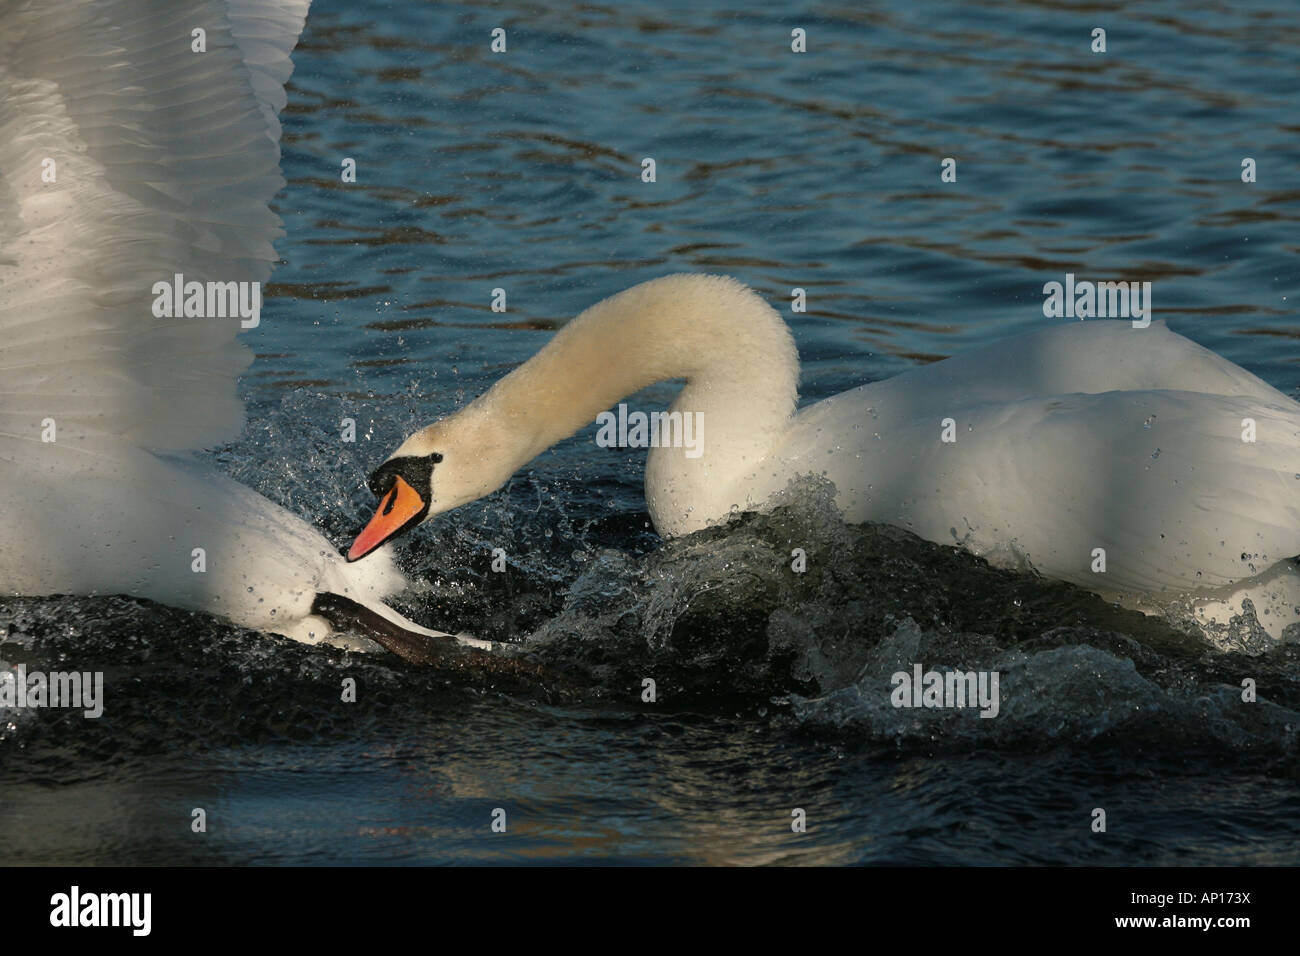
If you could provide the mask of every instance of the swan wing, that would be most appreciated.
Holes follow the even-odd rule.
[[[0,460],[18,462],[28,456],[47,419],[55,421],[59,443],[122,441],[158,452],[206,447],[237,437],[244,419],[235,381],[252,356],[239,339],[241,317],[158,317],[157,282],[260,283],[269,278],[281,225],[268,204],[281,187],[278,114],[309,0],[105,0],[89,3],[33,0],[0,8],[0,374]],[[194,30],[203,29],[206,52],[194,52]]]

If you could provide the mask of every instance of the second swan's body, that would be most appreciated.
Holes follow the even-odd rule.
[[[1273,569],[1249,595],[1269,632],[1293,622],[1297,575],[1287,560],[1300,553],[1300,405],[1243,369],[1155,323],[1144,329],[1117,320],[1060,324],[848,391],[796,412],[799,365],[791,334],[776,312],[743,284],[720,276],[678,275],[644,283],[594,305],[565,326],[544,349],[463,409],[411,436],[370,479],[381,508],[348,554],[353,561],[423,520],[492,492],[541,451],[574,433],[622,398],[654,382],[682,377],[687,382],[670,409],[701,423],[700,447],[652,447],[646,466],[646,500],[657,531],[666,536],[686,534],[764,504],[801,474],[829,478],[845,520],[885,522],[1001,561],[1013,561],[1137,606],[1192,594],[1219,613],[1241,611],[1242,583]]]

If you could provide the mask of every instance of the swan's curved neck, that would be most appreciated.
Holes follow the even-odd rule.
[[[687,384],[672,405],[672,411],[700,413],[706,432],[704,451],[713,462],[722,462],[745,448],[769,447],[787,425],[797,402],[798,357],[790,332],[777,313],[758,295],[737,281],[719,276],[677,275],[643,283],[595,304],[564,326],[538,354],[506,376],[458,414],[506,431],[505,445],[514,451],[507,476],[545,449],[595,421],[597,415],[639,389],[664,380],[684,378]]]

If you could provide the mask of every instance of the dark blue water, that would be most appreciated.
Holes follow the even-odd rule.
[[[1072,589],[1001,571],[889,529],[840,526],[815,487],[780,512],[661,546],[643,510],[640,452],[595,448],[589,431],[546,454],[492,498],[439,518],[407,539],[402,560],[419,585],[401,607],[426,624],[516,643],[552,680],[414,670],[389,657],[307,648],[126,597],[0,601],[0,658],[33,667],[103,669],[114,697],[99,722],[30,710],[0,723],[0,834],[8,862],[1300,863],[1300,790],[1296,774],[1300,648],[1206,643]],[[456,407],[541,347],[558,323],[615,290],[674,271],[727,272],[757,288],[792,321],[808,401],[1044,323],[1041,286],[1065,275],[1152,281],[1156,316],[1293,395],[1299,390],[1300,8],[1279,3],[949,4],[794,6],[704,2],[541,7],[318,0],[298,51],[285,122],[282,256],[244,384],[251,419],[244,440],[213,454],[228,471],[347,541],[369,512],[363,478],[408,431]],[[1003,673],[1001,716],[890,708],[888,675],[910,662]],[[799,577],[775,559],[798,545],[819,558]],[[789,314],[794,286],[808,289],[809,313]],[[791,28],[808,30],[808,54],[789,52]],[[672,384],[640,395],[645,407],[670,401]],[[341,418],[357,419],[358,442],[339,443]],[[209,833],[190,833],[192,808],[208,811]],[[505,56],[487,48],[495,26],[509,33]],[[942,158],[957,159],[957,183],[940,183]],[[339,702],[345,677],[359,681],[358,702]],[[1241,702],[1242,679],[1258,682],[1260,702]],[[488,567],[495,547],[510,555],[506,575]],[[344,157],[357,160],[357,183],[339,181]],[[660,701],[641,702],[643,678],[656,679]],[[1089,51],[1096,26],[1108,31],[1105,55]],[[1258,182],[1241,182],[1242,158],[1256,159]],[[640,182],[645,156],[657,160],[657,183]],[[793,809],[807,811],[808,832],[791,833]],[[495,287],[508,294],[506,314],[488,308]],[[1106,809],[1107,833],[1091,832],[1093,809]],[[506,810],[507,833],[490,831],[493,809]]]

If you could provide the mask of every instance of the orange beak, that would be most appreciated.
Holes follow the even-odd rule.
[[[384,543],[418,524],[427,512],[428,505],[414,488],[401,477],[397,476],[391,489],[382,498],[375,514],[353,543],[347,554],[348,562],[355,561],[367,555]]]

